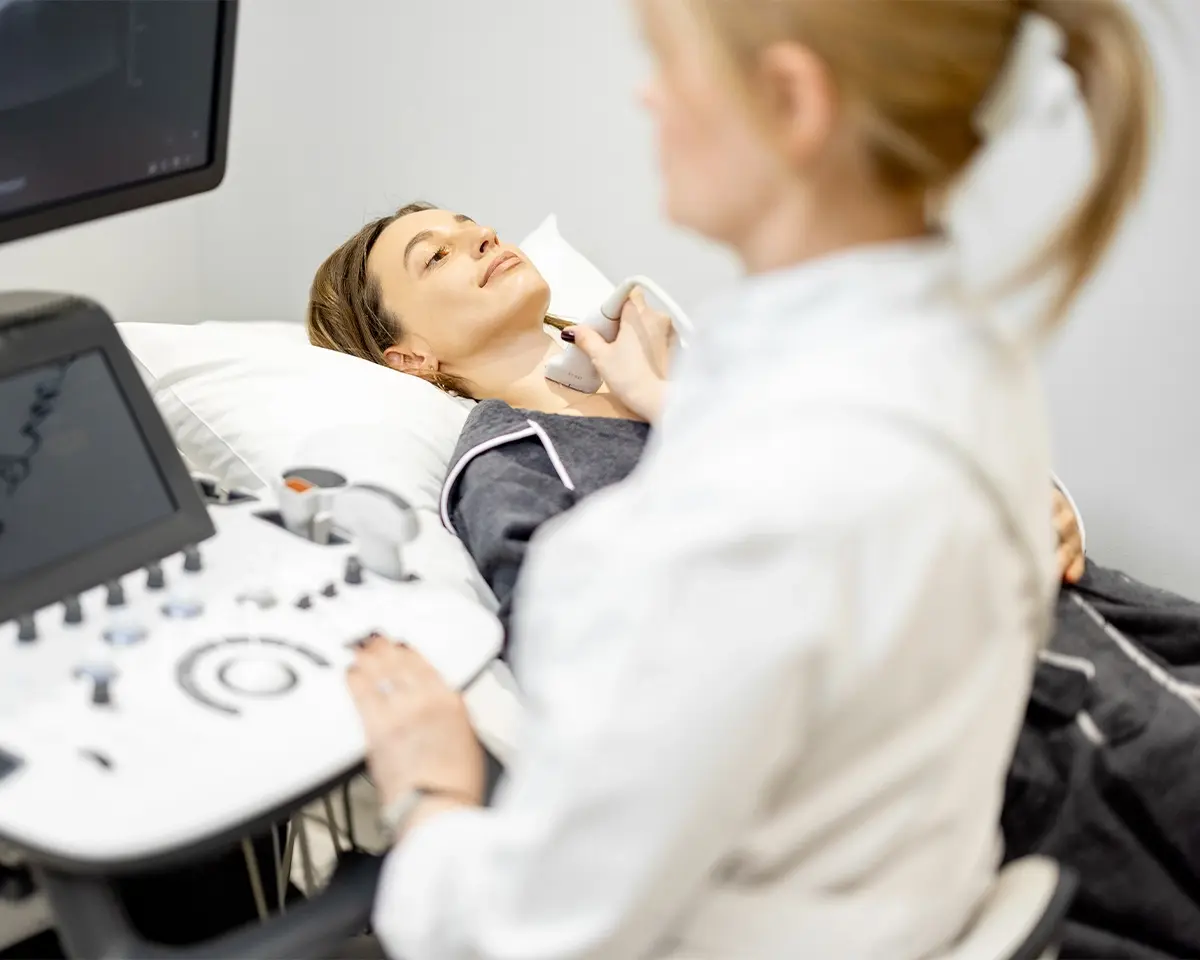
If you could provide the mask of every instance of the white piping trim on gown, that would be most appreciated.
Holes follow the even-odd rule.
[[[555,446],[543,427],[532,420],[528,420],[526,428],[486,440],[466,451],[453,466],[442,488],[439,507],[441,520],[446,529],[457,535],[453,527],[449,513],[449,503],[452,490],[466,467],[477,456],[506,444],[535,437],[541,442],[560,480],[568,490],[574,492],[576,488]]]

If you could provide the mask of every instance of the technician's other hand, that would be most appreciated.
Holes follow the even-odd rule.
[[[485,768],[483,752],[473,731],[461,696],[444,682],[440,675],[417,651],[376,636],[361,649],[348,673],[348,685],[363,722],[367,743],[369,771],[384,804],[394,802],[416,788],[451,797],[463,804],[481,805],[484,792]]]
[[[1053,491],[1053,520],[1058,539],[1058,547],[1057,556],[1061,579],[1070,584],[1075,584],[1082,578],[1086,565],[1078,519],[1070,503],[1056,486]]]
[[[672,322],[668,316],[648,306],[641,289],[635,289],[623,310],[616,339],[610,345],[595,331],[582,326],[569,328],[561,335],[565,341],[575,343],[592,361],[611,393],[634,413],[650,422],[656,422],[661,411],[666,385],[670,358],[675,338]]]

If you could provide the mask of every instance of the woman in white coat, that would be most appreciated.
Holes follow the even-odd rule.
[[[929,202],[1035,124],[1086,118],[1076,79],[1090,106],[1096,160],[1063,233],[1038,261],[1062,287],[1056,317],[1095,266],[1144,172],[1151,80],[1136,29],[1114,2],[1063,0],[645,0],[640,5],[660,70],[647,99],[658,123],[669,210],[675,220],[732,247],[750,276],[697,322],[697,334],[662,392],[629,313],[613,346],[580,336],[615,394],[629,396],[659,426],[641,464],[626,483],[598,494],[540,532],[532,544],[515,601],[516,664],[530,718],[492,808],[482,808],[483,763],[460,700],[414,652],[380,639],[364,649],[349,679],[366,728],[371,770],[396,837],[377,900],[376,929],[389,953],[410,960],[804,956],[901,960],[932,955],[960,935],[995,876],[1001,790],[1056,576],[1051,530],[1047,431],[1037,373],[1038,323],[992,309],[967,280],[971,233],[989,225],[961,218],[948,233],[929,228]],[[1005,205],[1021,208],[1021,185],[1010,183]]]

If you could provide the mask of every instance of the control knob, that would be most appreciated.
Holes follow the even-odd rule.
[[[333,502],[333,517],[335,525],[350,534],[358,547],[358,559],[363,567],[387,579],[398,581],[406,579],[402,557],[402,548],[416,537],[419,529],[417,514],[403,498],[384,488],[369,484],[357,484],[346,488],[337,494]],[[353,583],[349,576],[349,564],[346,582]]]
[[[91,702],[97,706],[109,706],[112,702],[111,686],[117,675],[116,669],[109,664],[88,664],[76,668],[74,674],[75,678],[88,680],[92,683]]]

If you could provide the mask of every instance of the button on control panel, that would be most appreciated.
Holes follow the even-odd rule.
[[[22,766],[22,761],[15,756],[0,749],[0,782],[2,782]]]

